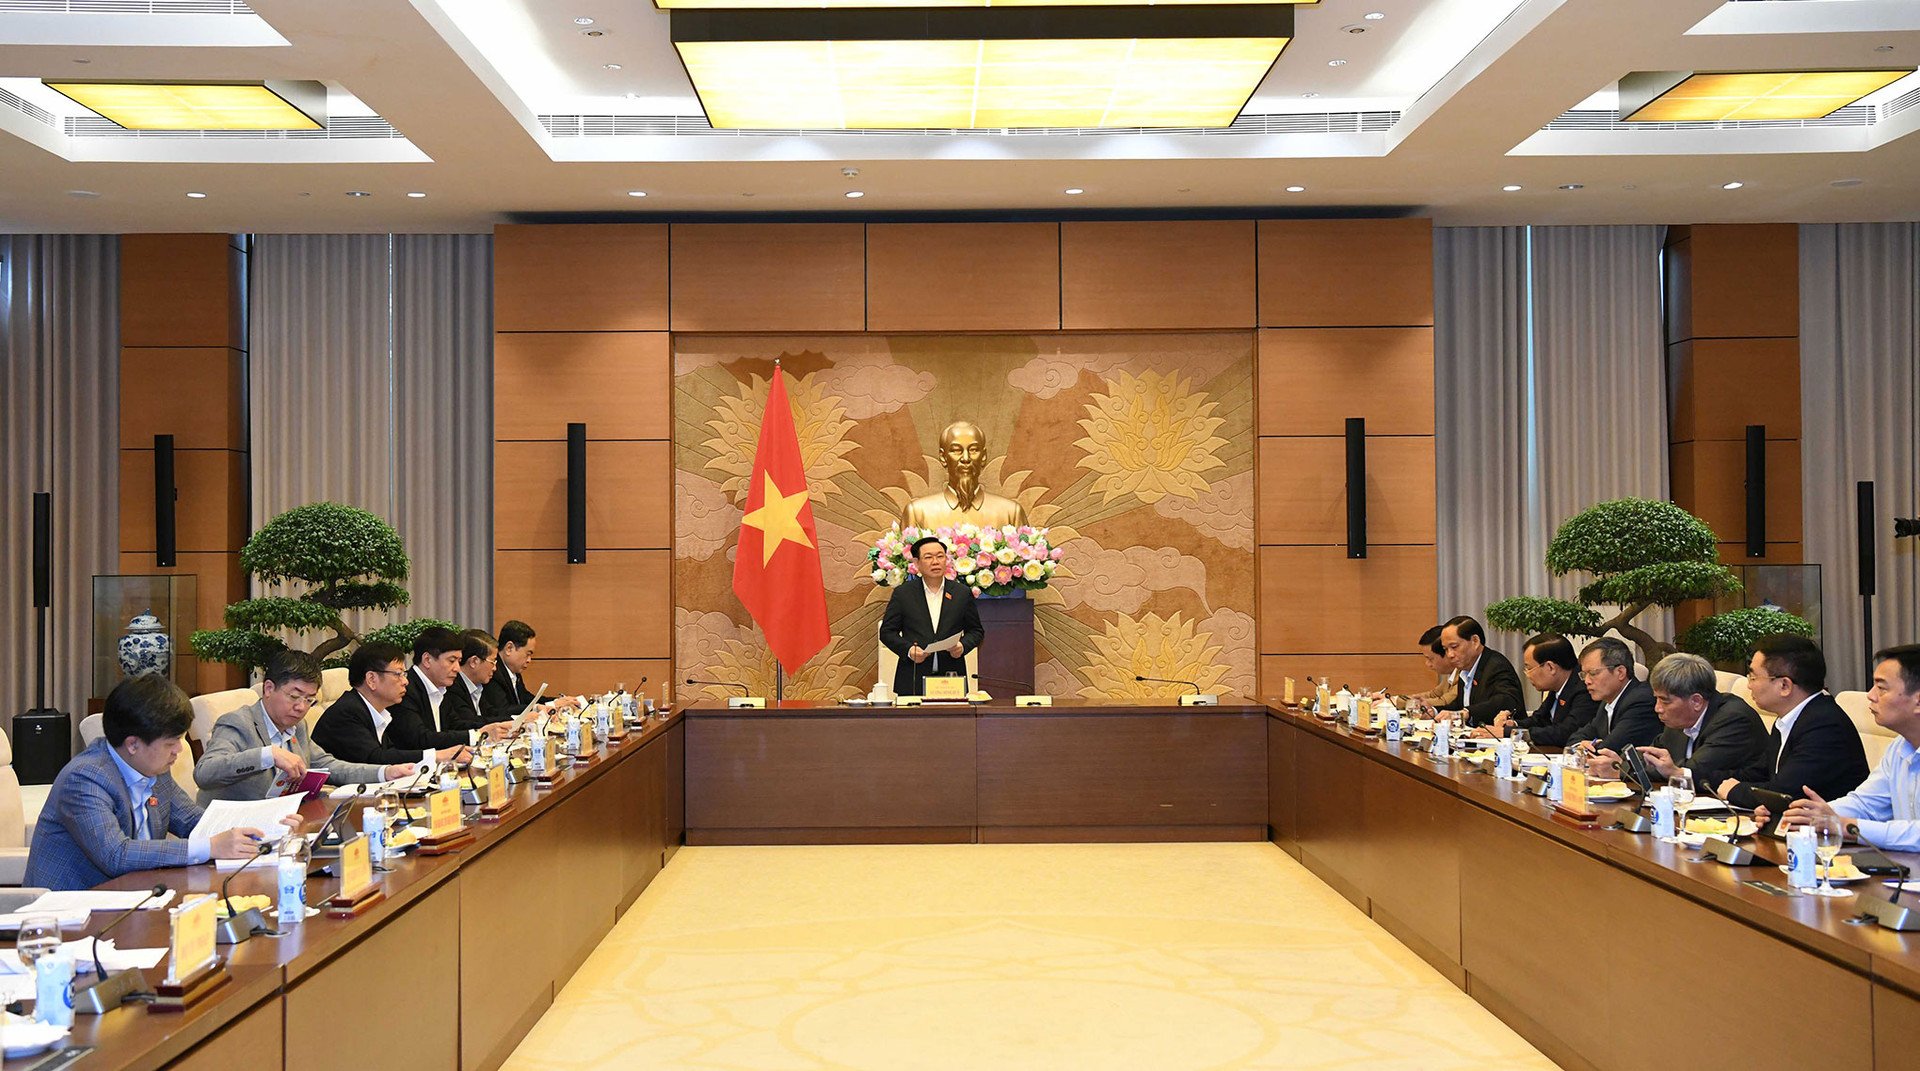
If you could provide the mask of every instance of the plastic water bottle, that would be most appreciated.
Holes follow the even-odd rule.
[[[580,749],[581,738],[580,723],[578,719],[569,716],[566,722],[565,746],[568,754],[577,754]]]
[[[368,806],[362,809],[362,831],[368,842],[369,858],[372,865],[377,867],[384,864],[385,856],[384,842],[385,820],[376,807]]]
[[[277,862],[278,882],[277,920],[279,928],[284,929],[304,921],[306,914],[305,892],[308,875],[308,862],[304,840],[289,836],[289,843],[296,843],[300,846],[283,850]]]
[[[536,776],[546,775],[547,769],[547,738],[544,729],[537,727],[530,737],[529,762],[529,768],[531,773]]]
[[[1396,707],[1390,703],[1384,703],[1385,738],[1386,742],[1399,742],[1402,738],[1400,714]]]
[[[594,729],[596,740],[606,740],[610,735],[611,724],[609,708],[607,704],[596,704],[595,709]]]
[[[1502,738],[1497,741],[1495,752],[1495,772],[1497,777],[1510,780],[1513,776],[1513,764],[1515,745],[1515,741],[1510,738]]]
[[[1664,787],[1654,791],[1649,797],[1654,807],[1654,835],[1660,838],[1670,839],[1676,836],[1675,806],[1671,790]]]
[[[1817,884],[1815,838],[1811,827],[1803,824],[1790,829],[1785,836],[1788,855],[1788,882],[1791,887],[1798,889],[1812,888]]]
[[[1450,757],[1450,722],[1443,720],[1439,720],[1434,723],[1433,733],[1432,756],[1438,761],[1447,761]]]
[[[38,1021],[56,1026],[71,1026],[73,1022],[72,987],[74,964],[70,955],[62,948],[55,948],[36,961],[33,966],[36,977],[36,1000],[34,1018]]]
[[[1566,756],[1557,754],[1549,757],[1549,764],[1546,770],[1546,798],[1552,802],[1559,803],[1563,797],[1562,777]]]

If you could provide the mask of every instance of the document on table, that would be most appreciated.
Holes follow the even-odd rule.
[[[110,938],[98,942],[98,954],[102,967],[109,973],[126,969],[150,969],[158,965],[168,953],[168,948],[119,949]],[[91,936],[63,942],[62,948],[73,961],[76,973],[90,973],[94,970],[95,942]],[[0,974],[10,975],[24,973],[31,977],[33,970],[23,962],[14,949],[0,949]]]
[[[289,830],[280,820],[296,813],[304,799],[304,795],[295,794],[250,801],[213,800],[190,835],[209,838],[232,829],[251,828],[261,831],[265,842],[277,843]]]
[[[53,913],[62,929],[76,929],[84,927],[90,919],[90,909],[79,907]],[[0,936],[16,934],[25,919],[39,915],[49,914],[45,911],[31,914],[25,912],[0,913]]]
[[[81,910],[96,912],[129,910],[141,905],[149,897],[150,888],[130,891],[102,890],[51,891],[42,895],[19,910],[18,914],[46,914],[63,915],[67,912]],[[167,907],[175,897],[174,889],[169,888],[161,895],[144,904],[145,910],[157,910]]]

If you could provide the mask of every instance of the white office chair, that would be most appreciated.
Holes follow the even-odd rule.
[[[1860,735],[1870,769],[1876,769],[1882,757],[1895,738],[1893,733],[1879,726],[1872,716],[1866,693],[1859,691],[1843,691],[1835,694],[1834,698],[1853,723]]]
[[[330,703],[346,693],[350,688],[349,670],[344,667],[323,669],[319,696],[320,702],[315,706],[322,706]]]
[[[261,695],[252,688],[243,688],[211,693],[192,697],[190,701],[193,714],[192,726],[189,731],[190,738],[204,744],[209,741],[213,724],[222,716],[258,701]]]
[[[85,716],[80,723],[79,732],[83,747],[89,746],[104,735],[103,720],[103,714],[96,713]]]
[[[10,742],[0,733],[0,885],[19,886],[24,878],[29,844],[19,781],[13,768]]]

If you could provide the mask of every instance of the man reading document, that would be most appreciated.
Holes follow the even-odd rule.
[[[937,537],[930,536],[918,540],[911,546],[919,577],[908,580],[892,593],[880,626],[881,642],[899,657],[892,688],[897,695],[922,695],[925,677],[965,674],[965,654],[977,648],[985,635],[970,587],[947,577],[948,555],[944,543]]]

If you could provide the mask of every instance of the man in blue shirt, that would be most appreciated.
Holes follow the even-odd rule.
[[[1920,851],[1920,753],[1915,750],[1920,738],[1920,644],[1908,644],[1876,652],[1869,704],[1876,723],[1897,735],[1874,771],[1852,792],[1828,804],[1811,787],[1805,789],[1806,799],[1796,800],[1785,813],[1783,827],[1809,822],[1817,815],[1831,813],[1846,819],[1848,835],[1876,847],[1894,851]],[[1760,821],[1766,820],[1761,807]]]
[[[34,834],[23,884],[58,890],[88,889],[119,875],[148,869],[199,864],[213,858],[242,859],[256,855],[265,835],[258,829],[234,829],[207,838],[190,835],[203,813],[169,775],[192,719],[188,696],[161,675],[145,674],[120,682],[105,699],[102,736],[77,755],[57,776]]]

